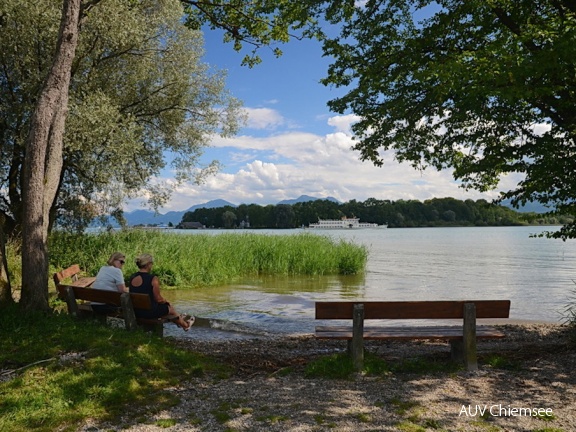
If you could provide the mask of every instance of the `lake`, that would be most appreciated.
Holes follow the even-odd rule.
[[[460,228],[374,229],[346,230],[313,230],[314,234],[343,239],[367,246],[369,253],[365,274],[349,276],[258,277],[230,285],[190,290],[165,290],[164,294],[180,311],[211,319],[213,329],[194,328],[187,334],[171,326],[166,328],[167,334],[183,337],[231,338],[262,334],[308,334],[314,332],[314,302],[318,300],[380,300],[511,299],[510,319],[530,321],[562,322],[563,312],[575,289],[576,242],[532,237],[531,236],[557,227],[468,227]],[[250,232],[273,235],[291,235],[303,230],[263,230]],[[222,230],[173,230],[183,235],[231,232]]]

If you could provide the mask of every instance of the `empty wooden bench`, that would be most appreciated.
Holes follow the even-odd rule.
[[[362,370],[364,355],[364,340],[397,340],[436,339],[449,341],[451,346],[452,359],[463,362],[468,370],[477,370],[477,362],[476,343],[477,339],[492,339],[505,337],[504,333],[491,326],[477,326],[476,318],[509,318],[510,300],[489,300],[467,301],[399,301],[381,302],[377,301],[363,302],[315,302],[315,318],[321,320],[353,320],[352,326],[316,326],[315,336],[324,339],[340,339],[349,341],[348,347],[357,370]],[[462,325],[422,326],[391,326],[365,327],[363,322],[368,319],[389,320],[409,319],[414,320],[434,320],[457,319],[462,320]]]
[[[96,277],[81,277],[80,274],[82,273],[80,268],[78,264],[75,264],[61,271],[54,274],[53,277],[55,284],[57,287],[69,278],[71,281],[67,284],[73,286],[86,287],[91,285],[95,281]]]
[[[171,316],[155,319],[149,319],[137,318],[133,309],[151,310],[152,306],[151,301],[148,295],[135,293],[121,293],[116,291],[112,291],[69,285],[60,285],[57,285],[59,298],[66,301],[69,314],[77,317],[90,316],[103,317],[104,319],[108,316],[123,319],[127,330],[131,331],[140,327],[148,331],[152,331],[161,336],[163,335],[163,323],[174,320],[177,316]],[[114,306],[115,310],[102,314],[98,314],[93,311],[91,305],[85,302],[92,302],[103,303]]]

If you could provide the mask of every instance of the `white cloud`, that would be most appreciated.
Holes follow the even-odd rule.
[[[244,108],[248,116],[248,120],[247,124],[249,128],[256,129],[274,129],[284,124],[285,122],[284,118],[275,110],[268,108]]]
[[[346,115],[330,117],[327,122],[329,125],[335,127],[337,131],[346,133],[350,134],[352,124],[356,123],[360,120],[359,116],[352,114],[348,114],[350,115]]]
[[[394,158],[394,153],[390,151],[381,153],[385,164],[381,168],[359,160],[359,152],[351,150],[353,140],[345,131],[354,119],[349,116],[331,117],[328,121],[337,131],[323,136],[302,132],[286,132],[262,138],[245,135],[229,139],[217,139],[212,143],[221,153],[224,149],[233,166],[240,165],[231,172],[221,172],[207,179],[204,185],[182,185],[175,191],[172,201],[164,210],[183,210],[193,205],[220,198],[236,204],[246,203],[269,204],[285,199],[295,198],[303,194],[320,197],[332,196],[344,202],[353,199],[362,201],[371,197],[379,199],[416,199],[421,201],[436,197],[453,197],[459,199],[497,198],[498,192],[482,194],[475,191],[466,192],[454,181],[450,169],[439,172],[432,169],[421,171],[414,170],[409,164],[399,164]],[[510,176],[502,181],[503,189],[509,189],[517,183],[518,177]]]

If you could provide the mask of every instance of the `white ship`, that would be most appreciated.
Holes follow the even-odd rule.
[[[370,228],[387,228],[387,225],[379,225],[374,223],[370,223],[360,222],[358,218],[351,218],[343,217],[342,219],[332,220],[325,220],[319,219],[318,223],[313,223],[309,224],[309,228],[316,229],[347,229]]]

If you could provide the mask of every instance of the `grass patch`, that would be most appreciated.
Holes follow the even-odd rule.
[[[156,426],[163,428],[168,428],[173,426],[177,424],[177,421],[174,419],[160,419],[155,422]]]
[[[402,432],[426,432],[426,428],[422,426],[409,421],[402,421],[396,425],[397,429]]]
[[[130,332],[105,326],[93,321],[80,321],[63,314],[34,314],[23,316],[17,307],[4,308],[0,317],[0,326],[3,330],[0,340],[0,369],[14,371],[10,380],[0,383],[0,429],[13,432],[32,431],[75,430],[84,419],[112,420],[128,407],[136,412],[145,405],[153,406],[158,410],[176,405],[179,399],[163,390],[184,380],[210,372],[220,371],[217,365],[201,356],[175,347],[169,341],[141,332]]]
[[[421,407],[420,403],[413,401],[407,401],[396,398],[393,398],[390,402],[395,408],[396,413],[401,416],[405,415],[409,412],[417,408]]]
[[[324,356],[318,359],[312,361],[306,366],[304,374],[308,378],[317,378],[340,379],[348,379],[355,372],[353,363],[351,357],[346,354],[333,354],[329,356]]]
[[[155,271],[164,286],[177,286],[181,288],[223,284],[245,277],[264,275],[299,275],[356,274],[364,271],[368,254],[366,247],[341,240],[337,241],[325,236],[307,233],[291,235],[267,235],[248,233],[199,234],[191,235],[133,230],[119,232],[92,234],[53,233],[49,239],[51,273],[77,262],[89,275],[94,275],[114,251],[121,251],[126,254],[125,277],[137,270],[133,258],[142,253],[151,253],[155,258]]]
[[[521,370],[521,366],[520,362],[511,360],[505,357],[500,355],[495,354],[490,356],[485,360],[485,364],[493,368],[498,369],[517,371]]]
[[[369,414],[365,413],[358,413],[354,414],[354,416],[359,422],[364,423],[368,423],[372,422],[372,418]]]
[[[311,362],[307,366],[305,370],[305,376],[309,378],[348,379],[352,377],[355,373],[353,362],[350,356],[344,352],[322,357]],[[367,375],[376,376],[386,375],[390,370],[387,364],[380,358],[365,351],[364,366],[362,372]]]
[[[424,358],[419,358],[407,359],[397,363],[388,363],[379,357],[368,352],[365,352],[364,365],[362,371],[365,375],[374,376],[386,376],[392,373],[413,373],[418,374],[455,372],[461,370],[462,366],[459,364],[442,360],[432,360]],[[345,352],[322,357],[311,362],[307,366],[305,370],[305,376],[309,378],[350,379],[355,373],[352,357]]]
[[[544,421],[552,421],[556,418],[554,414],[549,414],[545,413],[541,414],[540,413],[532,416],[534,417]]]

